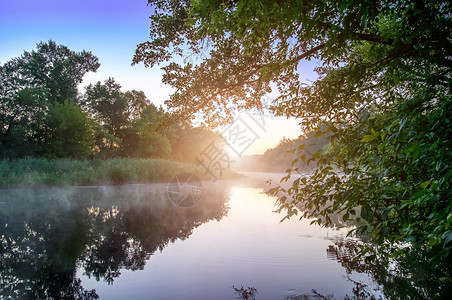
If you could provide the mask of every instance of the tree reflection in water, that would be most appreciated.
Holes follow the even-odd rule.
[[[178,207],[166,199],[164,186],[147,185],[120,187],[57,189],[0,190],[0,298],[27,299],[94,299],[99,298],[95,290],[85,290],[76,275],[78,270],[84,270],[85,274],[98,280],[103,280],[111,284],[121,273],[123,269],[142,270],[151,254],[177,240],[188,238],[196,227],[213,219],[220,220],[228,212],[226,189],[212,191],[206,190],[204,200],[193,207],[185,208]],[[360,282],[354,282],[355,287],[345,299],[377,299],[381,296],[390,299],[447,299],[452,282],[452,264],[450,260],[439,267],[429,263],[432,253],[410,252],[394,260],[382,249],[374,253],[376,260],[354,259],[364,242],[338,238],[327,250],[328,257],[339,262],[350,275],[353,271],[369,274],[379,286],[379,291]],[[289,296],[285,299],[334,299],[334,295],[323,295],[315,290],[308,293]],[[236,295],[247,295],[251,300],[258,291],[247,289],[236,289],[237,292],[251,292]],[[333,222],[337,228],[345,225],[338,222]]]
[[[354,272],[368,274],[379,287],[370,287],[363,283],[355,281],[348,275],[348,280],[355,284],[351,295],[347,295],[343,300],[360,299],[447,299],[451,299],[450,292],[452,288],[452,255],[448,256],[441,265],[432,264],[431,258],[442,253],[440,248],[430,252],[412,248],[407,245],[400,246],[396,245],[377,245],[371,244],[362,239],[355,239],[339,237],[334,240],[334,245],[330,245],[326,251],[329,259],[337,260],[350,276]],[[331,223],[327,227],[338,229],[356,226],[356,222],[353,217],[344,222],[341,215],[327,215]],[[287,297],[287,299],[335,299],[334,295],[323,295],[312,289],[312,293]],[[393,256],[394,251],[403,253],[403,255]],[[300,207],[301,211],[311,212],[306,208]],[[358,255],[363,251],[368,254],[362,256]],[[324,216],[321,221],[325,223]],[[357,208],[357,212],[361,211]]]
[[[357,255],[363,246],[370,250],[371,248],[362,241],[350,240],[339,238],[327,250],[327,254],[330,258],[338,261],[346,270],[349,275],[354,271],[368,274],[382,287],[382,292],[387,299],[450,299],[450,292],[452,285],[452,259],[445,260],[443,264],[437,265],[431,263],[431,259],[436,253],[427,252],[416,249],[406,248],[404,254],[395,258],[391,258],[391,249],[383,247],[374,248],[367,256],[374,259],[366,259],[366,256],[357,260]],[[354,282],[353,297],[345,299],[375,299],[375,292],[365,285],[359,282]]]
[[[242,286],[239,288],[233,286],[234,294],[238,299],[247,300],[254,300],[257,294],[258,293],[256,288],[252,287],[245,288]]]
[[[95,290],[85,290],[75,275],[78,268],[83,268],[88,276],[111,283],[119,276],[121,269],[139,270],[143,269],[149,256],[157,250],[161,250],[169,243],[188,238],[196,227],[213,219],[220,220],[228,211],[225,191],[213,191],[207,194],[198,205],[188,208],[177,207],[165,198],[165,186],[144,186],[134,186],[95,188],[0,190],[1,205],[0,216],[1,239],[0,258],[0,298],[41,299],[62,299],[66,298],[87,299],[99,298]]]

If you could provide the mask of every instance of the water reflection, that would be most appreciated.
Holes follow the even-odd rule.
[[[373,263],[354,259],[363,241],[344,238],[348,230],[337,224],[332,228],[322,228],[305,219],[299,221],[295,218],[280,223],[282,216],[271,212],[275,209],[275,199],[262,193],[265,181],[254,178],[252,182],[222,182],[213,186],[204,184],[203,197],[193,206],[181,208],[168,199],[167,185],[131,185],[119,187],[107,187],[13,190],[0,190],[0,298],[29,299],[95,299],[99,297],[106,299],[230,299],[234,298],[251,299],[434,299],[446,297],[451,285],[452,270],[450,262],[438,267],[429,264],[429,254],[412,252],[397,260],[391,259],[389,254],[382,252]]]
[[[154,185],[140,185],[119,187],[58,189],[1,190],[0,215],[1,241],[0,266],[0,288],[2,297],[29,299],[65,298],[94,299],[98,297],[95,290],[85,290],[75,275],[77,268],[83,268],[87,276],[111,283],[120,275],[122,269],[137,270],[143,269],[151,254],[178,239],[185,239],[192,234],[194,228],[212,219],[220,220],[227,212],[225,191],[215,191],[207,194],[198,205],[188,208],[177,207],[165,198],[166,187]]]
[[[374,281],[381,286],[384,294],[389,299],[450,299],[450,293],[452,285],[452,258],[444,260],[442,264],[438,265],[432,264],[431,259],[435,253],[415,249],[407,248],[404,255],[395,258],[391,258],[391,251],[384,248],[379,248],[369,254],[375,257],[374,261],[363,258],[355,259],[361,247],[366,245],[361,241],[338,238],[333,244],[328,247],[327,252],[329,257],[336,260],[344,267],[348,274],[355,272],[365,273],[370,274]],[[353,292],[357,299],[377,299],[373,290],[363,283],[354,281],[355,285]]]
[[[240,288],[233,286],[234,294],[238,299],[247,300],[255,300],[256,297],[258,292],[257,293],[257,289],[253,287],[249,287],[245,288],[242,286]]]

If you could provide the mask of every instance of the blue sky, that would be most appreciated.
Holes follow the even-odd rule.
[[[72,50],[77,51],[85,50],[90,51],[99,58],[101,65],[97,73],[90,73],[86,75],[83,85],[112,77],[121,84],[124,90],[136,89],[143,90],[150,99],[158,104],[162,104],[171,92],[170,88],[161,84],[161,72],[159,68],[149,69],[139,65],[132,67],[131,62],[137,44],[147,40],[149,33],[149,15],[153,12],[145,0],[131,0],[127,1],[111,0],[81,0],[75,1],[53,0],[0,0],[0,64],[12,58],[18,56],[25,50],[29,51],[35,48],[37,42],[52,40],[67,46]]]
[[[58,0],[0,0],[0,64],[19,56],[25,51],[32,51],[38,42],[52,40],[67,46],[72,50],[77,51],[85,50],[90,51],[99,58],[101,65],[97,73],[88,73],[80,87],[81,92],[87,84],[105,80],[109,77],[114,77],[117,82],[121,84],[124,91],[134,89],[144,91],[147,97],[158,106],[171,95],[171,88],[161,83],[161,77],[163,73],[158,67],[146,68],[141,64],[132,67],[131,63],[137,44],[146,41],[149,35],[149,17],[152,13],[152,8],[148,6],[146,0],[78,0],[74,1]],[[302,131],[297,126],[298,121],[274,118],[271,122],[266,133],[250,147],[246,154],[262,153],[265,149],[276,145],[282,136],[293,138],[299,135]],[[315,78],[312,69],[316,62],[302,62],[305,73],[301,73],[302,80]]]

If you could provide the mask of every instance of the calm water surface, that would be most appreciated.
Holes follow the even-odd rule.
[[[330,229],[308,224],[309,220],[292,219],[279,223],[283,216],[274,212],[275,199],[264,194],[260,183],[242,180],[237,182],[203,183],[203,198],[193,207],[178,207],[168,200],[167,185],[129,185],[117,187],[89,187],[7,190],[0,191],[0,225],[2,241],[0,289],[3,297],[26,299],[46,298],[155,299],[236,299],[240,296],[232,287],[253,287],[257,290],[256,299],[343,299],[348,296],[352,297],[358,282],[378,296],[380,287],[366,273],[347,272],[330,250],[334,242],[344,238],[347,229]]]

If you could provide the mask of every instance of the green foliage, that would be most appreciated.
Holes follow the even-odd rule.
[[[49,111],[46,117],[46,123],[48,130],[45,144],[41,146],[42,152],[42,156],[50,158],[59,158],[63,157],[82,158],[90,155],[94,144],[92,122],[88,117],[86,113],[81,110],[75,103],[70,100],[66,100],[63,104],[57,103],[50,107]]]
[[[45,43],[38,43],[36,51],[25,52],[19,57],[11,60],[0,66],[0,159],[22,157],[26,155],[33,155],[40,151],[40,145],[45,142],[47,131],[45,120],[49,111],[54,104],[63,104],[64,100],[71,99],[77,103],[77,86],[82,80],[84,74],[90,71],[96,71],[99,66],[98,59],[89,52],[83,51],[79,53],[69,50],[66,46],[58,45],[52,41]]]
[[[99,66],[97,58],[87,51],[76,53],[63,46],[51,41],[38,44],[36,51],[26,52],[20,57],[11,60],[0,66],[0,159],[14,159],[26,157],[69,158],[84,158],[90,156],[101,158],[128,157],[155,158],[168,158],[173,157],[179,160],[195,162],[193,157],[199,154],[209,143],[221,139],[210,130],[197,130],[186,124],[182,125],[168,122],[169,116],[163,109],[151,104],[142,91],[121,91],[121,87],[112,77],[103,82],[89,85],[83,95],[78,95],[77,87],[86,72],[96,71]]]
[[[83,105],[96,121],[99,124],[96,129],[96,150],[102,156],[160,157],[165,158],[169,157],[171,153],[171,146],[168,139],[163,132],[159,132],[158,127],[163,118],[164,113],[148,101],[143,92],[133,91],[121,92],[120,85],[115,82],[113,78],[109,78],[103,85],[100,81],[94,85],[89,85],[86,89],[85,99]]]
[[[77,100],[77,85],[81,83],[86,72],[95,71],[99,68],[98,58],[93,55],[89,52],[84,51],[77,53],[62,45],[57,45],[54,41],[37,43],[37,49],[30,52],[25,51],[20,57],[12,59],[1,66],[0,72],[2,85],[0,89],[2,102],[13,101],[17,94],[25,89],[41,89],[52,103],[62,103],[67,99]]]
[[[452,30],[452,9],[450,1],[314,1],[149,1],[157,10],[152,19],[151,40],[138,46],[134,60],[151,66],[167,61],[174,55],[205,55],[200,62],[179,64],[172,62],[163,67],[166,73],[162,79],[176,89],[168,104],[177,117],[189,119],[199,111],[211,125],[227,122],[234,110],[260,106],[262,96],[276,86],[280,95],[273,103],[274,114],[299,118],[304,130],[316,130],[315,136],[329,135],[332,144],[325,151],[316,153],[308,160],[317,163],[317,168],[310,177],[294,177],[292,188],[272,190],[276,194],[287,193],[279,199],[280,210],[287,210],[289,217],[302,209],[304,216],[326,225],[330,223],[329,214],[341,214],[344,220],[354,218],[360,223],[356,233],[370,237],[373,242],[410,243],[413,247],[429,249],[438,253],[437,260],[447,256],[452,248],[451,237],[451,139],[451,97],[452,41],[449,37]],[[298,64],[302,59],[319,59],[318,80],[309,85],[300,81]],[[290,174],[282,180],[289,181]]]
[[[432,264],[431,257],[436,254],[419,248],[415,249],[403,248],[392,249],[386,245],[382,245],[375,247],[371,247],[361,242],[353,240],[339,238],[334,241],[334,245],[330,245],[327,250],[328,256],[337,260],[345,269],[348,275],[354,272],[369,274],[375,282],[382,287],[381,291],[387,299],[447,299],[452,279],[452,261],[449,257],[441,262],[441,264]],[[353,299],[371,299],[375,292],[372,287],[363,286],[364,296],[359,297]]]
[[[355,125],[339,129],[333,137],[329,151],[318,155],[318,167],[311,177],[295,180],[292,188],[288,190],[280,189],[279,192],[285,192],[298,203],[299,207],[305,208],[304,217],[323,219],[324,225],[329,225],[329,214],[341,213],[344,219],[351,217],[358,207],[361,212],[355,219],[358,223],[357,234],[370,237],[376,242],[381,243],[388,241],[395,243],[410,242],[413,246],[433,248],[439,251],[439,257],[447,256],[451,246],[447,239],[447,234],[450,230],[452,205],[450,202],[451,178],[450,166],[451,154],[449,150],[451,127],[446,120],[452,116],[444,108],[436,107],[429,112],[420,113],[413,108],[407,109],[404,102],[398,110],[384,113],[371,112],[366,119]],[[292,204],[280,202],[282,208],[291,208]],[[450,100],[444,100],[442,105],[451,106]],[[397,119],[397,112],[407,117]]]
[[[93,118],[104,127],[109,134],[119,139],[123,138],[122,129],[128,124],[129,112],[129,107],[124,94],[120,91],[121,86],[115,82],[113,78],[109,78],[104,84],[98,82],[94,85],[90,84],[86,89],[84,104],[86,110],[90,112]],[[108,140],[107,143],[110,150],[116,145],[118,147],[121,146],[117,144],[112,140]]]
[[[32,154],[33,150],[29,144],[33,142],[34,136],[30,132],[32,128],[37,129],[41,129],[49,104],[45,90],[34,88],[25,88],[7,96],[7,84],[1,86],[3,92],[0,101],[1,104],[0,109],[0,140],[1,144],[0,153],[0,158],[11,157],[22,157],[23,155]],[[3,67],[1,71],[7,70]]]
[[[77,85],[81,83],[86,72],[95,72],[99,67],[98,58],[93,55],[89,52],[84,51],[77,53],[62,45],[57,45],[53,40],[46,43],[38,43],[36,51],[26,52],[18,59],[12,61],[18,61],[19,71],[22,77],[27,79],[27,84],[40,87],[48,92],[49,99],[53,102],[63,103],[67,99],[77,100]]]
[[[159,126],[164,116],[162,111],[157,109],[156,105],[150,104],[143,109],[140,118],[132,121],[131,125],[124,132],[123,146],[122,155],[126,156],[141,157],[152,157],[169,158],[171,155],[171,145],[166,135]]]

